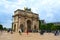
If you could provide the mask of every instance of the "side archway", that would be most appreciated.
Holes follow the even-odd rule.
[[[37,27],[38,26],[34,25],[34,29],[33,32],[37,32]]]
[[[16,30],[16,24],[14,24],[14,33]]]

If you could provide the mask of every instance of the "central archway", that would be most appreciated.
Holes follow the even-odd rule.
[[[27,20],[27,31],[30,32],[31,32],[31,21],[29,20]]]
[[[24,25],[22,23],[20,26],[21,31],[24,32]]]

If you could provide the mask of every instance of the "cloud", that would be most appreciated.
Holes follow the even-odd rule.
[[[60,14],[59,14],[60,12],[59,10],[60,10],[60,0],[0,0],[0,15],[1,17],[0,18],[2,19],[0,21],[4,26],[9,26],[5,24],[6,22],[7,24],[11,24],[12,21],[11,20],[12,19],[12,16],[14,14],[14,12],[16,9],[23,9],[24,7],[32,8],[32,11],[36,13],[39,14],[40,19],[44,19],[46,22],[57,22],[57,21],[60,21],[60,19],[58,17],[60,17]],[[2,22],[4,22],[4,24]],[[55,16],[58,15],[58,16]],[[5,19],[6,18],[6,19]],[[4,20],[3,19],[4,19]],[[2,21],[1,21],[2,20]],[[10,27],[10,26],[9,27]]]
[[[59,21],[60,23],[60,18],[59,20],[60,15],[59,12],[60,14],[59,9],[60,11],[60,0],[45,0],[44,2],[43,0],[41,4],[43,5],[39,8],[42,10],[39,10],[39,12],[41,16],[40,17],[41,19],[45,19],[47,23],[48,22],[55,22]],[[55,15],[59,15],[59,16],[55,16]],[[56,19],[57,19],[57,20],[56,21]]]

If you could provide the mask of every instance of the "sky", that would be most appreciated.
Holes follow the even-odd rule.
[[[9,28],[13,25],[11,24],[12,22],[12,15],[13,15],[15,10],[20,9],[22,9],[23,11],[24,7],[26,7],[33,9],[32,10],[32,12],[39,14],[40,21],[41,20],[45,20],[45,22],[60,22],[60,17],[59,19],[60,15],[60,0],[0,0],[0,24],[1,24],[5,27]]]

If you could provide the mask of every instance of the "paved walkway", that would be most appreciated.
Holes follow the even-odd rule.
[[[6,32],[2,32],[4,33],[0,33],[0,40],[60,40],[60,35],[58,36],[54,36],[54,34],[50,33],[44,33],[44,35],[40,35],[39,33],[30,33],[27,35],[26,33],[22,33],[22,35],[19,35],[19,33],[15,33],[11,34]]]

